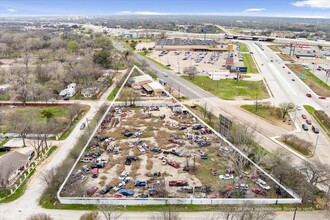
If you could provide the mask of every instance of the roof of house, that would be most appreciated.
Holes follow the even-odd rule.
[[[148,92],[153,92],[153,89],[148,85],[150,84],[146,84],[141,86]]]
[[[163,89],[161,85],[157,82],[151,82],[153,83],[148,83],[148,86],[152,88],[152,89],[156,91],[156,90],[161,91],[163,91]]]
[[[132,79],[135,83],[139,83],[148,81],[152,82],[152,77],[148,75],[142,75],[138,76],[132,77]]]
[[[29,160],[28,159],[29,156],[18,152],[16,151],[14,151],[6,154],[0,157],[0,178],[6,177],[8,178],[20,168],[23,166],[25,166]]]

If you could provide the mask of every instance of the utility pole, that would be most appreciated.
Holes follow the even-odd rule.
[[[294,213],[293,220],[295,220],[297,208],[296,206]]]
[[[256,95],[256,112],[258,112],[258,95]]]

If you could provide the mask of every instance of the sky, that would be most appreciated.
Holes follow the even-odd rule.
[[[141,15],[184,14],[219,15],[254,16],[301,17],[330,18],[330,0],[0,0],[0,16],[15,16],[38,15],[47,15],[51,16],[56,15],[114,15],[119,14],[128,15],[143,14]]]

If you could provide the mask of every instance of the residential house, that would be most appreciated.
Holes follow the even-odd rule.
[[[26,155],[15,151],[6,154],[0,157],[0,181],[4,181],[8,180],[9,182],[10,183],[14,181],[18,175],[28,168],[29,164],[29,155]]]
[[[66,89],[62,90],[59,94],[59,96],[66,97],[71,97],[75,95],[76,91],[76,83],[70,83],[67,87]]]
[[[86,98],[90,98],[95,95],[99,92],[99,88],[95,87],[92,87],[88,88],[82,89],[81,94]]]

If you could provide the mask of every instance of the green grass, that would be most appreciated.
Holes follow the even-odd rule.
[[[4,146],[9,140],[9,138],[7,137],[0,143],[0,147]]]
[[[219,126],[218,122],[219,122],[217,115],[216,117],[212,112],[211,121],[209,121],[207,117],[204,117],[204,107],[203,107],[199,105],[194,105],[193,109],[192,106],[188,105],[184,105],[199,117],[199,118],[203,119],[203,121],[209,125],[209,126],[218,131],[219,130]],[[206,109],[209,110],[211,109]]]
[[[300,148],[300,146],[296,145],[297,144],[282,141],[280,137],[278,140],[284,144],[288,146],[294,150],[298,152],[307,157],[313,156],[312,155],[312,153],[308,150]]]
[[[57,147],[58,146],[53,146],[48,150],[47,155],[48,158],[55,150],[56,152]]]
[[[111,92],[108,97],[107,100],[112,101],[113,101],[120,88],[121,87],[116,86]]]
[[[233,100],[237,97],[246,100],[254,100],[257,93],[259,99],[264,99],[269,98],[269,96],[264,85],[263,81],[249,81],[228,79],[217,81],[213,81],[206,76],[197,76],[191,81],[188,76],[180,76],[183,78],[193,83],[198,86],[204,90],[209,92],[218,97],[225,100]],[[217,87],[217,82],[219,83]]]
[[[249,52],[249,50],[246,44],[242,43],[237,43],[237,44],[240,48],[240,52]]]
[[[259,73],[259,72],[253,59],[251,55],[252,54],[242,54],[243,62],[245,67],[247,67],[247,73]]]
[[[28,181],[34,173],[35,172],[35,168],[27,177],[22,184],[16,191],[15,193],[4,199],[0,201],[0,203],[8,203],[13,201],[17,199],[23,195],[26,189]]]
[[[48,111],[52,114],[54,118],[59,118],[66,117],[68,110],[69,107],[67,106],[36,106],[38,107],[31,106],[28,106],[24,107],[17,107],[14,109],[17,114],[22,114],[20,113],[28,112],[32,114],[30,115],[35,117],[31,117],[31,120],[35,120],[40,121],[47,120],[44,118],[42,118],[42,116],[41,112],[44,111]]]
[[[317,94],[321,96],[324,96],[329,97],[330,95],[330,86],[316,76],[310,71],[305,69],[303,65],[299,64],[287,64],[288,68],[290,68],[299,78],[302,72],[303,73],[307,76],[305,78],[301,78],[302,81],[308,86]]]
[[[151,61],[163,68],[168,70],[172,70],[170,67],[166,66],[159,62],[145,55],[144,52],[136,52],[139,54]]]
[[[315,114],[315,110],[316,111],[312,106],[307,105],[303,105],[303,106],[306,110],[320,125],[323,129],[327,131],[327,134],[330,138],[330,130],[328,125],[320,118],[319,118],[317,114]]]
[[[59,140],[65,140],[71,133],[76,126],[79,121],[85,114],[89,109],[91,107],[87,106],[83,106],[82,108],[82,112],[80,113],[78,118],[77,118],[73,121],[68,129],[64,131],[64,133],[60,136]]]
[[[286,125],[287,124],[283,123],[283,119],[281,116],[281,112],[280,108],[271,106],[258,105],[258,111],[256,111],[256,105],[242,105],[240,107],[247,111],[256,115],[268,121],[273,124],[280,126],[282,125]],[[285,118],[287,120],[289,120],[290,118],[287,114]],[[289,128],[286,126],[285,126],[285,127]]]

